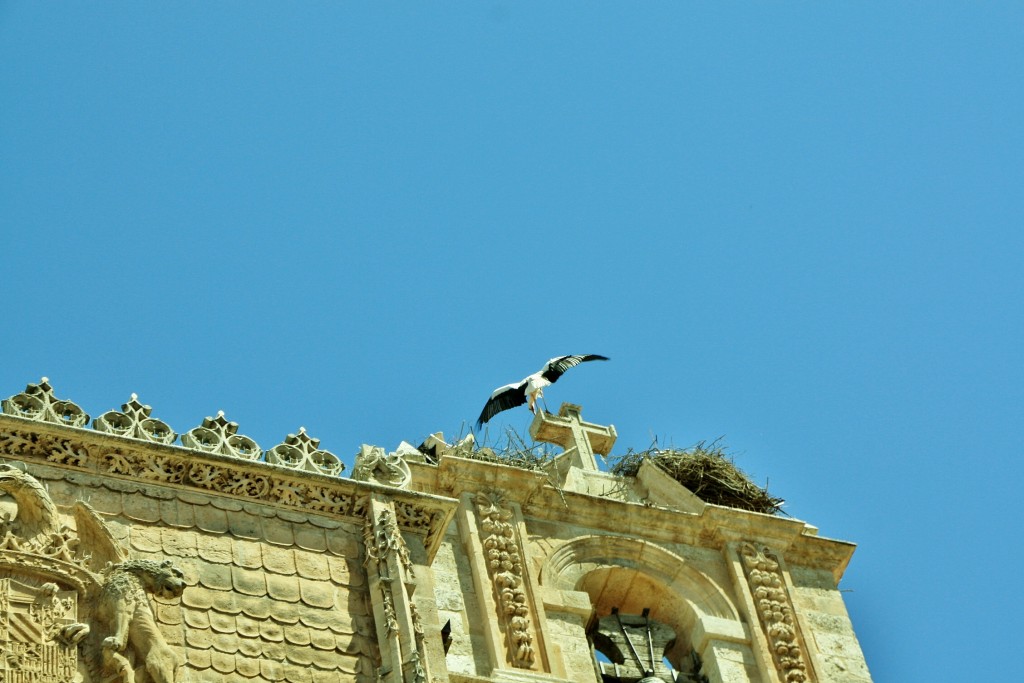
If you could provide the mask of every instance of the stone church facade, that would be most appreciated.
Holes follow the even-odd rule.
[[[343,465],[303,430],[264,452],[221,414],[179,437],[135,398],[92,421],[75,403],[57,398],[45,379],[4,401],[0,422],[0,681],[7,683],[300,683],[669,682],[861,683],[871,680],[837,586],[855,548],[797,520],[706,504],[648,462],[635,477],[616,477],[597,469],[595,455],[611,452],[615,428],[584,422],[579,407],[565,404],[558,415],[537,414],[530,428],[532,437],[564,449],[543,472],[474,459],[472,442],[448,444],[437,434],[419,449],[404,445],[394,452],[363,445],[350,478],[340,476]]]

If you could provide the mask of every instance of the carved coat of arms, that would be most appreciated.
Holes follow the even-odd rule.
[[[13,500],[16,512],[0,512],[0,683],[175,683],[180,662],[156,629],[148,596],[155,593],[167,598],[180,597],[185,587],[181,571],[168,562],[129,559],[127,552],[117,543],[98,514],[81,500],[73,505],[74,529],[63,523],[57,508],[42,485],[19,467],[0,463],[0,492]]]
[[[77,652],[63,636],[65,628],[77,623],[78,593],[72,590],[61,590],[57,584],[50,582],[34,585],[12,578],[2,578],[0,582],[0,682],[66,683],[75,679],[77,668]]]

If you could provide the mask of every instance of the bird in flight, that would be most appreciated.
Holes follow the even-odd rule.
[[[531,413],[536,411],[535,405],[538,398],[543,398],[543,389],[557,381],[568,369],[587,361],[610,360],[605,356],[591,354],[587,355],[569,355],[557,357],[550,360],[537,372],[530,375],[519,382],[499,387],[491,394],[476,423],[477,430],[499,412],[528,403]]]

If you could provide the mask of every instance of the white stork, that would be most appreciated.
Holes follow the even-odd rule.
[[[528,376],[519,382],[510,384],[497,388],[489,398],[476,422],[477,430],[499,412],[528,403],[530,411],[534,413],[536,400],[543,397],[543,389],[557,381],[568,369],[587,361],[610,360],[605,356],[591,354],[587,355],[569,355],[553,358],[546,363],[541,370]]]

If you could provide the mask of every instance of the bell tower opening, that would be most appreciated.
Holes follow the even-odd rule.
[[[700,662],[690,643],[693,624],[692,613],[680,598],[650,576],[636,569],[624,567],[604,567],[588,573],[583,579],[580,589],[588,593],[595,608],[595,617],[587,630],[603,683],[700,683],[706,680],[700,672]]]

